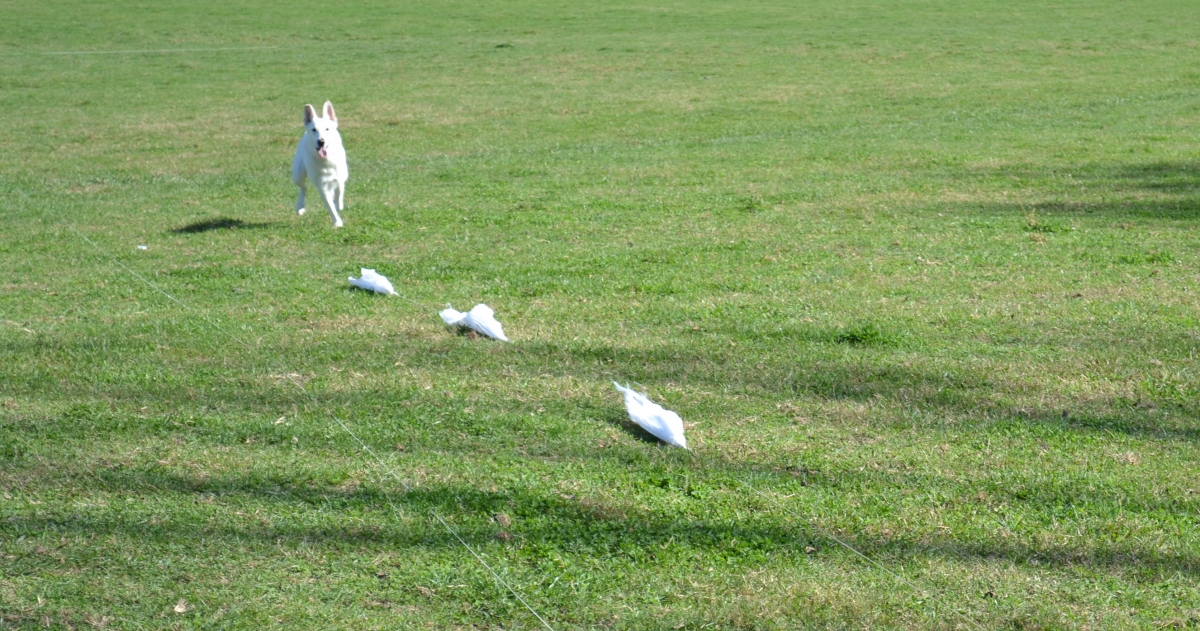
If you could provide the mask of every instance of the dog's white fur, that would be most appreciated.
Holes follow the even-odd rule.
[[[299,197],[296,206],[296,214],[303,215],[305,211],[306,179],[311,179],[325,205],[331,213],[335,229],[344,226],[338,211],[344,210],[344,193],[348,172],[345,150],[338,129],[338,121],[331,102],[326,101],[323,108],[324,117],[319,117],[311,104],[304,105],[304,121],[305,131],[297,148],[292,167],[292,178],[299,190]]]

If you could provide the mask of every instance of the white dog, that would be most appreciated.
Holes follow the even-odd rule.
[[[312,180],[322,200],[332,215],[335,229],[344,226],[338,212],[344,209],[344,191],[348,173],[345,149],[337,128],[338,122],[332,104],[326,100],[323,110],[324,117],[318,117],[312,104],[304,105],[304,121],[305,131],[298,145],[292,168],[292,179],[300,191],[295,211],[300,215],[305,213],[306,178]]]

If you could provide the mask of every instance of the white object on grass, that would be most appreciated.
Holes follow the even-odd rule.
[[[390,295],[397,295],[393,287],[389,280],[384,276],[379,274],[373,269],[361,268],[360,273],[361,278],[348,278],[349,282],[355,286],[367,290]]]
[[[628,387],[623,387],[614,381],[614,386],[624,394],[626,407],[631,420],[648,432],[663,441],[671,445],[687,449],[686,439],[682,420],[678,414],[664,408],[648,399],[646,395],[637,392]]]
[[[137,250],[147,250],[148,248],[148,246],[144,245],[138,245],[137,248]]]
[[[494,317],[494,311],[485,304],[479,303],[467,313],[459,312],[449,306],[439,314],[448,326],[461,326],[466,327],[486,336],[502,341],[509,341],[505,335],[501,324]]]

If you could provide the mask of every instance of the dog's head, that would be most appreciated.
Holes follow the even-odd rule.
[[[305,137],[312,142],[317,154],[322,158],[327,158],[329,146],[341,146],[341,139],[337,128],[338,122],[333,106],[330,102],[326,101],[323,108],[324,117],[319,117],[311,104],[304,105],[304,117]]]

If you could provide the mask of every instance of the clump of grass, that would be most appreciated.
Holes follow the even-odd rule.
[[[886,346],[895,343],[895,336],[884,330],[874,323],[866,322],[852,325],[838,332],[834,338],[837,343],[858,346]]]
[[[1069,225],[1056,222],[1049,222],[1036,216],[1036,213],[1029,213],[1025,218],[1024,230],[1028,232],[1037,233],[1063,233],[1072,231],[1074,229]]]
[[[1175,259],[1170,252],[1160,251],[1150,251],[1150,252],[1118,256],[1117,262],[1123,264],[1163,264],[1170,263]]]
[[[747,195],[739,198],[736,205],[737,209],[745,213],[752,214],[757,213],[765,209],[766,205],[764,201],[760,196],[754,195]]]
[[[1187,372],[1179,372],[1148,376],[1141,382],[1141,388],[1148,398],[1161,404],[1174,405],[1185,408],[1195,406],[1200,399],[1200,384],[1194,375]]]

